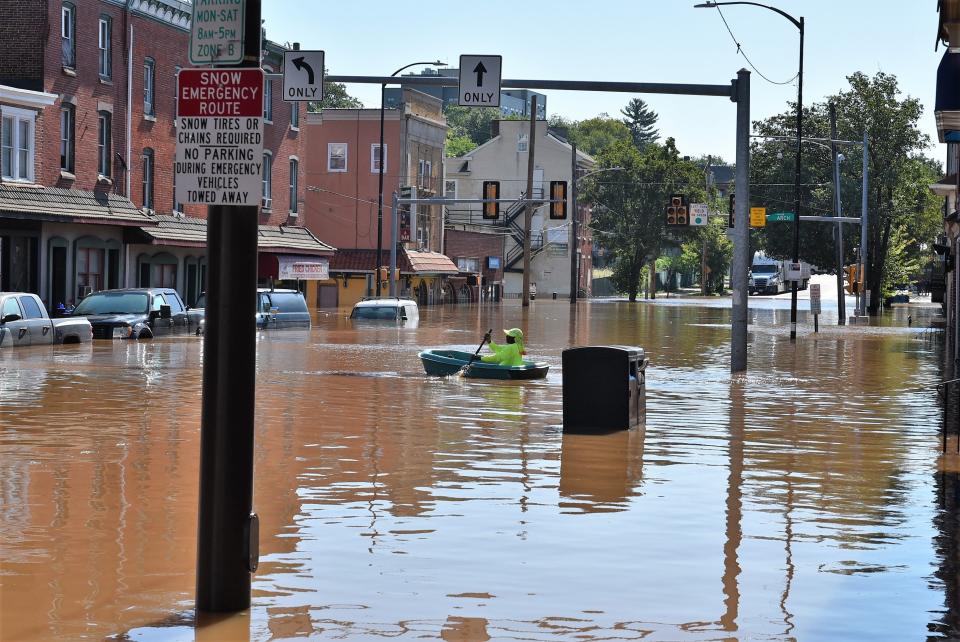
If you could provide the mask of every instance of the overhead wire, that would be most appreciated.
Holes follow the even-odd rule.
[[[792,84],[799,76],[799,71],[788,80],[780,82],[771,79],[762,73],[752,62],[733,33],[726,19],[721,10],[719,5],[716,5],[717,10],[730,36],[737,48],[737,53],[743,56],[750,67],[762,78],[768,82],[775,85],[785,85]]]

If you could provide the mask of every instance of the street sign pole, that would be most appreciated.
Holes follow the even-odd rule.
[[[258,557],[258,519],[252,511],[255,395],[255,359],[256,341],[254,317],[251,313],[256,303],[258,207],[245,205],[215,205],[208,208],[207,247],[209,267],[203,361],[199,509],[196,584],[196,609],[203,611],[239,611],[249,608],[251,601],[251,573],[256,569]],[[261,0],[246,0],[243,55],[240,65],[260,69]]]

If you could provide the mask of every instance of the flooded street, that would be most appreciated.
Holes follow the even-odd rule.
[[[353,324],[341,314],[319,314],[311,331],[259,332],[255,507],[260,516],[260,566],[253,580],[253,607],[245,614],[196,619],[194,611],[202,341],[193,336],[0,351],[0,640],[152,640],[406,639],[913,640],[959,635],[956,513],[957,477],[955,460],[940,463],[939,336],[925,329],[934,310],[917,308],[889,311],[879,327],[837,328],[835,311],[821,317],[819,335],[805,325],[795,346],[788,339],[789,301],[753,299],[748,375],[729,374],[729,309],[692,300],[658,299],[656,303],[581,302],[575,316],[567,302],[536,301],[528,314],[515,302],[489,307],[422,308],[418,328]],[[648,355],[646,428],[606,436],[563,434],[560,352],[572,345],[639,344]],[[522,382],[426,378],[417,351],[432,346],[475,350],[486,329],[522,327],[530,355],[552,365],[547,380]]]

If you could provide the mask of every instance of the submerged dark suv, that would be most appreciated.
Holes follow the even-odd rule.
[[[306,328],[311,328],[311,318],[303,294],[297,290],[287,289],[280,289],[258,288],[257,303],[255,316],[257,329]],[[202,293],[191,311],[205,316],[206,293]],[[205,318],[196,329],[197,334],[203,334],[205,327]]]
[[[196,325],[195,317],[188,316],[186,307],[175,290],[167,288],[132,288],[97,292],[84,297],[72,312],[72,316],[87,318],[93,327],[94,339],[140,339],[151,338],[159,334],[191,331],[191,325]]]

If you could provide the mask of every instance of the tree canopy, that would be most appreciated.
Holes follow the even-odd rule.
[[[648,107],[644,100],[637,98],[632,98],[621,112],[624,117],[623,124],[628,128],[634,144],[638,148],[657,141],[659,137],[659,132],[655,127],[658,120],[658,114]]]

